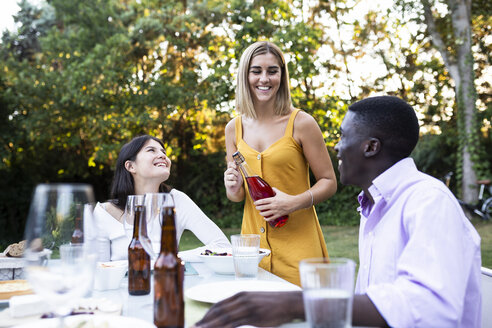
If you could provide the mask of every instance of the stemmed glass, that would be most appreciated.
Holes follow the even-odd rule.
[[[139,233],[139,237],[143,247],[150,256],[155,261],[160,250],[161,228],[162,224],[161,219],[161,211],[162,207],[174,207],[174,200],[170,193],[145,193],[144,203],[146,208],[146,220],[142,220],[140,223]]]
[[[160,218],[161,208],[168,206],[174,207],[174,201],[172,195],[169,193],[147,193],[144,195],[128,195],[124,216],[124,225],[125,231],[129,239],[131,239],[133,234],[134,216],[134,209],[135,205],[145,205],[145,220],[140,220],[139,233],[139,238],[140,242],[153,261],[157,258],[160,248],[161,229],[162,223]]]
[[[125,232],[130,241],[133,235],[134,215],[134,209],[135,205],[144,205],[144,195],[128,195],[127,198],[124,215],[124,220],[123,220]]]
[[[96,230],[92,214],[92,206],[94,199],[92,187],[84,184],[41,184],[36,187],[33,196],[25,229],[26,248],[24,254],[26,268],[26,278],[36,293],[42,296],[50,306],[52,311],[60,317],[60,326],[63,326],[63,317],[70,313],[75,302],[81,297],[85,296],[92,287],[96,257]]]

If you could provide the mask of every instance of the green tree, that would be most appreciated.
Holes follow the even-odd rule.
[[[458,169],[458,175],[461,179],[462,194],[465,201],[472,202],[478,198],[475,183],[477,175],[481,176],[489,173],[489,165],[482,165],[481,152],[480,129],[479,112],[477,108],[477,94],[475,85],[474,58],[472,33],[474,12],[473,14],[471,1],[433,1],[423,0],[419,3],[409,3],[404,1],[400,2],[402,8],[408,12],[412,9],[416,14],[415,21],[425,27],[425,32],[429,35],[432,42],[439,52],[449,75],[453,79],[456,105],[459,156]],[[491,6],[484,2],[483,10]]]

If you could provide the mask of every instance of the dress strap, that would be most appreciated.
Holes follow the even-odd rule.
[[[237,116],[235,119],[235,130],[236,148],[242,138],[242,123],[241,116]]]
[[[285,136],[287,136],[289,137],[293,135],[293,127],[295,118],[297,114],[300,110],[301,109],[294,109],[294,111],[292,112],[287,125],[285,132]]]

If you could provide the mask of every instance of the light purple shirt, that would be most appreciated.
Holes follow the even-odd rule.
[[[393,327],[481,327],[481,268],[480,237],[463,212],[454,196],[442,182],[419,171],[410,157],[400,161],[377,177],[368,190],[374,201],[373,205],[362,191],[359,197],[361,220],[359,238],[359,248],[360,266],[355,290],[356,294],[367,294],[387,323]]]

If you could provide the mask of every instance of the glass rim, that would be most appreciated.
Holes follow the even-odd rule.
[[[169,192],[149,192],[144,194],[141,196],[150,195],[168,195],[171,193]]]
[[[138,198],[143,197],[141,198],[145,197],[145,194],[137,194],[139,195],[135,194],[130,194],[132,195],[127,195],[127,199],[132,198]]]
[[[341,257],[334,257],[330,258],[326,257],[319,257],[315,258],[308,258],[300,260],[299,265],[310,265],[331,266],[337,266],[349,264],[353,264],[355,267],[355,261],[349,258]]]
[[[258,234],[234,234],[229,237],[233,238],[232,237],[238,238],[241,237],[245,237],[249,238],[253,237],[257,238],[255,237],[262,237]]]
[[[69,190],[67,189],[74,190],[83,190],[92,189],[92,185],[85,183],[42,183],[36,185],[36,190]]]

